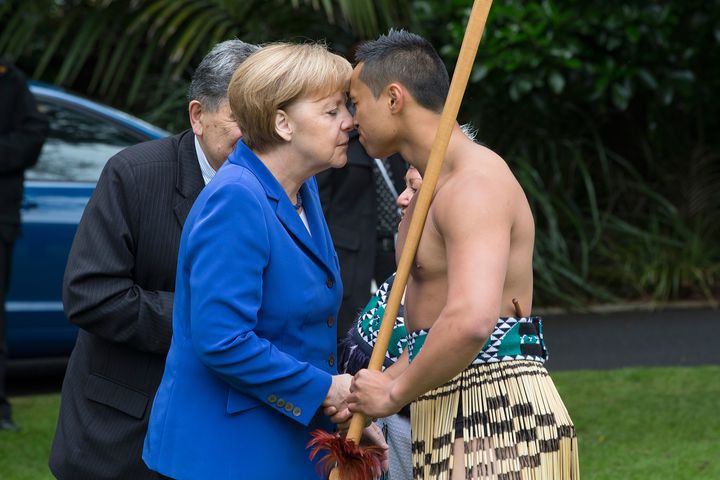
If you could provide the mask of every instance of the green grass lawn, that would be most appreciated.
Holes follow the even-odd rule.
[[[720,367],[698,367],[694,368],[633,368],[604,371],[559,372],[552,375],[574,421],[579,435],[582,479],[599,480],[684,480],[720,479]],[[0,477],[4,480],[33,480],[52,479],[46,464],[57,415],[59,395],[13,398],[16,421],[23,427],[18,433],[0,432]]]
[[[50,474],[47,464],[52,437],[54,433],[59,407],[59,395],[40,395],[29,397],[19,397],[11,399],[14,419],[21,428],[20,432],[10,432],[0,431],[0,479],[7,480],[42,480],[55,478]]]
[[[689,480],[720,479],[720,367],[697,367],[693,368],[635,368],[601,371],[560,372],[552,375],[576,426],[579,442],[581,475],[583,479],[607,480]]]

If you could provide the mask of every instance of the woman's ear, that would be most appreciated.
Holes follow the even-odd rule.
[[[290,141],[292,138],[293,130],[288,117],[287,113],[283,110],[278,109],[276,113],[275,118],[275,130],[278,135],[286,141]]]

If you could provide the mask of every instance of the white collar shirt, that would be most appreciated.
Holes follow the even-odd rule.
[[[197,136],[194,137],[195,148],[198,159],[198,161],[201,171],[205,185],[207,185],[214,176],[216,172],[213,168],[209,163],[206,156],[203,151],[198,140]]]

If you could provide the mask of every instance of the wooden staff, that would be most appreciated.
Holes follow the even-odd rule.
[[[491,6],[493,0],[474,0],[473,5],[446,101],[444,105],[435,139],[430,154],[422,185],[420,189],[404,246],[401,255],[396,274],[378,335],[367,369],[380,371],[385,357],[402,297],[417,249],[438,178],[461,103],[474,62],[477,51]],[[359,444],[366,419],[364,415],[355,413],[353,417],[346,438]],[[338,469],[334,468],[330,476],[331,480],[339,479]]]

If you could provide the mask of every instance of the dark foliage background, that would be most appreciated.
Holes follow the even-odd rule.
[[[697,300],[717,301],[720,296],[720,98],[720,0],[678,0],[619,3],[594,0],[547,0],[541,1],[495,0],[459,120],[475,125],[479,140],[504,155],[528,193],[537,221],[536,272],[536,304],[578,306],[599,302]],[[429,38],[452,71],[472,1],[468,0],[246,0],[0,0],[0,55],[14,59],[31,77],[60,85],[131,112],[171,131],[183,130],[187,125],[185,92],[192,69],[215,42],[235,36],[250,42],[324,40],[335,50],[348,56],[357,42],[393,27],[406,27]]]

